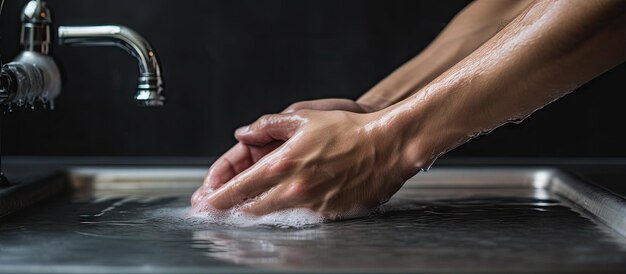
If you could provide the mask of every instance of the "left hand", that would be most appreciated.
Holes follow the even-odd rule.
[[[338,219],[362,213],[387,201],[402,185],[405,181],[417,172],[412,164],[406,160],[401,134],[397,134],[399,129],[381,122],[379,113],[361,114],[343,111],[323,111],[301,110],[296,112],[264,116],[251,125],[236,132],[236,138],[243,144],[260,147],[279,141],[285,142],[244,171],[213,192],[202,189],[193,206],[194,210],[205,211],[213,209],[226,210],[243,203],[243,211],[257,215],[262,215],[289,208],[306,208],[316,212],[326,219]]]
[[[279,140],[263,145],[249,145],[239,142],[215,161],[208,170],[207,175],[202,186],[193,195],[191,201],[192,205],[195,205],[197,201],[202,200],[210,190],[217,189],[237,175],[250,167],[263,157],[281,145],[284,141]],[[305,109],[314,110],[340,110],[358,113],[367,113],[372,112],[372,107],[368,105],[362,104],[349,99],[331,98],[296,102],[287,107],[282,113],[292,113],[296,111]]]

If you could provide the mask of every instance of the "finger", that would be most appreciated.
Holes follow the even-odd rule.
[[[211,189],[215,189],[222,185],[242,171],[253,165],[248,147],[240,143],[238,143],[214,162],[209,169],[204,181],[204,187]]]
[[[284,187],[280,185],[269,191],[267,194],[264,194],[256,200],[246,205],[246,207],[242,210],[245,212],[256,216],[260,216],[268,214],[285,209],[290,208],[296,205],[292,199],[283,199],[284,195]]]
[[[262,160],[248,169],[236,176],[222,187],[207,198],[207,203],[214,208],[220,210],[225,210],[237,205],[247,200],[255,197],[271,188],[277,184],[282,176],[282,174],[270,174],[271,165],[267,164],[269,161]]]
[[[329,99],[323,99],[304,101],[298,102],[291,105],[285,109],[282,113],[292,113],[296,111],[304,109],[317,110],[341,110],[353,112],[362,113],[366,110],[357,103],[348,99],[331,98]]]
[[[200,188],[196,190],[193,194],[191,198],[191,207],[194,208],[199,205],[199,204],[209,192],[205,191],[201,186]]]
[[[206,198],[211,195],[214,191],[212,190],[208,190],[203,187],[199,187],[193,194],[191,198],[191,208],[194,209],[203,209],[203,208],[206,203]]]
[[[251,125],[241,128],[236,131],[235,136],[239,141],[247,145],[251,145],[255,146],[264,145],[278,140],[285,141],[289,139],[301,125],[304,120],[300,115],[288,114],[274,114],[272,115],[265,115],[260,118]]]
[[[204,182],[204,187],[211,189],[217,189],[230,180],[238,174],[247,169],[259,160],[282,144],[282,142],[273,142],[264,146],[256,147],[247,146],[241,143],[237,144],[222,156],[210,167]]]
[[[320,104],[316,103],[318,100],[311,100],[309,101],[302,101],[294,103],[289,106],[280,113],[286,114],[291,113],[292,113],[298,110],[307,109],[311,109],[320,110],[317,108]]]

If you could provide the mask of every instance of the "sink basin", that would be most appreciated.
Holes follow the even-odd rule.
[[[144,272],[157,273],[234,272],[369,272],[374,273],[391,272],[459,273],[562,272],[573,273],[622,272],[626,267],[626,203],[620,198],[557,170],[538,168],[442,168],[419,174],[407,182],[403,188],[390,202],[368,217],[314,225],[297,229],[266,226],[254,227],[235,227],[193,221],[184,217],[191,193],[202,183],[206,168],[152,167],[114,168],[93,167],[71,168],[64,176],[71,191],[14,215],[0,224],[0,272],[15,273],[49,272],[112,273]]]

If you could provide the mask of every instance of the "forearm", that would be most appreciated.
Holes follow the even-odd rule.
[[[370,107],[375,110],[380,110],[406,98],[422,88],[442,73],[467,56],[495,34],[522,11],[532,1],[509,0],[505,1],[499,0],[483,0],[472,3],[456,16],[441,33],[425,50],[384,79],[362,96],[357,102]]]
[[[406,158],[417,167],[427,167],[440,155],[482,133],[486,133],[503,124],[512,121],[519,121],[538,109],[573,90],[596,76],[626,60],[626,1],[607,1],[571,0],[567,1],[539,1],[530,6],[512,22],[477,50],[426,86],[421,91],[388,109],[378,123],[387,123],[400,130],[399,134],[407,151]]]

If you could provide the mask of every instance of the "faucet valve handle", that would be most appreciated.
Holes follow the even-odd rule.
[[[48,54],[51,41],[50,29],[52,22],[51,12],[47,7],[44,1],[31,0],[24,8],[21,15],[22,24],[21,37],[21,43],[24,47],[24,51],[34,51],[46,55]]]

